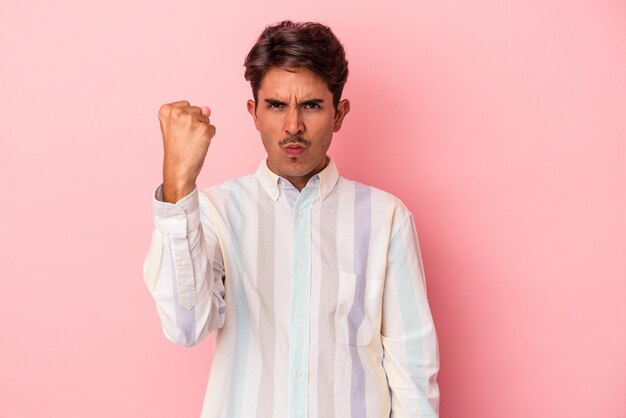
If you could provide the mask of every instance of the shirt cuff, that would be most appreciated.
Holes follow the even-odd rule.
[[[197,186],[186,196],[182,198],[175,203],[164,202],[162,188],[164,183],[160,183],[154,190],[152,201],[153,212],[155,227],[163,233],[170,234],[181,237],[185,236],[190,232],[197,229],[200,223],[199,198]]]

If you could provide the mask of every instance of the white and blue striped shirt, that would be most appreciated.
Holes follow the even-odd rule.
[[[217,329],[214,357],[202,411],[202,418],[251,417],[328,418],[437,417],[439,404],[437,338],[427,299],[424,272],[412,214],[400,200],[387,192],[341,177],[333,159],[300,190],[268,169],[265,158],[254,173],[190,194],[174,204],[162,201],[162,183],[154,190],[153,205],[155,227],[150,248],[143,266],[144,280],[155,301],[165,336],[176,343],[191,347]]]

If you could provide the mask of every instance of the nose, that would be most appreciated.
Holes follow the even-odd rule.
[[[300,113],[299,109],[295,108],[291,108],[286,112],[284,124],[284,128],[285,132],[292,136],[300,134],[304,132],[304,123]]]

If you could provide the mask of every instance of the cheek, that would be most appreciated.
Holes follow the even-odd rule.
[[[279,123],[277,116],[267,112],[264,110],[259,109],[258,116],[256,121],[257,127],[261,130],[266,131],[270,131],[276,127]]]
[[[310,133],[314,133],[318,136],[324,136],[329,134],[333,132],[334,126],[334,120],[326,115],[318,115],[312,116],[304,121]]]

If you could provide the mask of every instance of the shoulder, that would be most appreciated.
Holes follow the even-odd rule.
[[[355,205],[361,201],[366,205],[370,206],[372,217],[380,222],[384,220],[390,223],[390,227],[394,232],[404,224],[412,217],[412,213],[403,201],[392,193],[376,187],[359,182],[355,180],[340,176],[338,186],[341,193],[354,193]]]
[[[339,184],[340,188],[345,190],[354,189],[355,194],[360,193],[366,194],[373,204],[383,205],[391,207],[405,213],[410,213],[407,207],[401,199],[389,192],[384,190],[355,180],[340,176],[339,179]]]
[[[200,190],[204,197],[211,199],[212,198],[218,198],[240,193],[247,192],[258,189],[257,188],[256,180],[254,174],[249,174],[227,180],[221,184],[207,187]]]
[[[216,213],[224,213],[228,211],[242,211],[249,205],[251,201],[255,200],[258,194],[258,185],[254,174],[249,174],[239,177],[230,179],[220,184],[204,188],[199,191],[199,197],[201,210]]]

